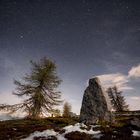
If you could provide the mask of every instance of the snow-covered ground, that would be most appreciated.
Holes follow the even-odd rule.
[[[31,136],[28,137],[21,140],[33,140],[35,136],[36,137],[44,137],[48,138],[49,137],[54,136],[58,139],[56,140],[68,140],[65,137],[65,135],[72,132],[76,132],[77,131],[82,133],[83,132],[87,134],[89,134],[96,138],[100,139],[101,135],[102,137],[101,131],[93,131],[93,128],[98,127],[100,126],[92,125],[91,126],[90,130],[87,130],[87,126],[82,123],[78,123],[74,125],[70,125],[63,128],[64,131],[65,129],[64,133],[60,134],[59,132],[55,132],[53,129],[47,130],[46,130],[42,132],[37,131],[29,135]],[[137,131],[133,130],[133,136],[136,136],[140,137],[140,131]]]
[[[1,114],[0,117],[0,121],[9,120],[17,119],[17,117],[12,116],[8,114]]]
[[[88,132],[88,130],[86,130],[87,126],[81,123],[78,123],[74,125],[70,125],[63,128],[65,131],[63,134],[59,134],[59,132],[55,132],[53,129],[49,130],[46,130],[42,132],[37,131],[29,135],[31,136],[28,137],[21,140],[33,140],[34,137],[43,137],[41,136],[46,137],[54,136],[57,137],[58,140],[67,140],[64,136],[69,133],[72,132],[79,131],[77,132],[82,132],[92,135],[97,138],[101,138],[99,137],[102,136],[101,132],[99,131],[93,131],[92,127],[93,128],[94,127],[95,129],[95,126],[91,126],[91,128]]]
[[[53,136],[57,137],[57,140],[66,140],[63,135],[61,135],[57,132],[56,132],[52,129],[48,130],[46,130],[42,132],[37,131],[33,133],[28,137],[24,139],[21,140],[33,140],[34,137],[43,137],[41,136],[45,137],[48,137]]]
[[[140,131],[133,130],[132,133],[133,131],[133,136],[137,136],[140,137]]]
[[[68,140],[65,137],[65,135],[69,133],[78,131],[79,132],[89,134],[96,138],[100,139],[100,138],[102,135],[101,131],[93,131],[93,128],[100,127],[99,125],[91,125],[90,128],[91,126],[90,130],[87,130],[88,127],[84,124],[82,123],[78,123],[74,125],[65,126],[67,127],[62,128],[62,130],[65,130],[64,133],[60,134],[59,132],[56,132],[52,129],[43,131],[43,132],[36,131],[33,133],[29,135],[30,136],[21,140],[33,140],[35,136],[36,137],[44,137],[48,138],[49,137],[54,136],[58,139],[56,140]],[[9,120],[18,119],[23,117],[24,116],[20,117],[15,116],[17,115],[12,115],[5,113],[1,114],[0,115],[0,121]],[[140,137],[140,131],[132,130],[133,134],[133,136],[135,136]]]
[[[12,114],[5,112],[0,112],[0,121],[11,120],[17,119],[21,119],[25,117],[25,114],[20,114],[16,113]]]

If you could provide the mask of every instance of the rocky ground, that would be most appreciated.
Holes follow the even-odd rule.
[[[76,119],[58,118],[48,118],[46,119],[35,120],[25,119],[15,120],[1,121],[0,124],[0,140],[19,140],[19,139],[27,137],[30,134],[36,131],[42,131],[48,129],[55,129],[53,130],[58,131],[63,127],[67,125],[77,123],[77,121]]]
[[[0,124],[0,140],[140,140],[140,137],[138,137],[140,131],[139,128],[131,128],[134,127],[127,124],[128,123],[123,124],[118,121],[117,125],[110,125],[103,123],[99,125],[89,125],[87,126],[83,124],[79,123],[77,119],[67,118],[46,118],[48,119],[35,120],[31,120],[27,119],[17,120],[1,121]]]

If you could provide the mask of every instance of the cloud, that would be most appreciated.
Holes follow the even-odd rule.
[[[99,77],[100,80],[104,87],[107,88],[111,86],[117,85],[116,86],[121,90],[131,90],[134,88],[130,86],[129,87],[128,82],[131,82],[131,78],[133,77],[138,78],[140,78],[140,64],[137,64],[139,65],[133,67],[128,71],[128,75],[125,75],[121,73],[104,74],[102,75],[96,76]]]
[[[128,76],[131,77],[140,77],[140,63],[139,65],[132,67],[128,73]]]
[[[131,100],[140,100],[140,97],[138,96],[133,96],[129,97]]]
[[[99,77],[100,80],[104,87],[107,88],[111,86],[117,85],[115,86],[119,87],[119,89],[123,90],[127,90],[134,89],[126,84],[129,82],[128,76],[125,75],[121,73],[114,73],[112,74],[107,74],[96,76]]]
[[[140,96],[129,96],[131,97],[126,97],[126,101],[129,105],[129,109],[132,110],[139,110],[140,108]]]
[[[17,103],[19,103],[24,99],[20,98],[19,98],[10,93],[0,93],[0,103],[3,104],[10,104],[11,105]]]

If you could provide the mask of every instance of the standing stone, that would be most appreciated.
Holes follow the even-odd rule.
[[[92,124],[93,124],[100,120],[102,121],[103,120],[108,120],[109,118],[108,108],[107,103],[105,98],[104,93],[100,84],[100,82],[98,78],[96,77],[89,80],[89,85],[86,89],[84,93],[82,104],[80,115],[80,121],[85,123]]]

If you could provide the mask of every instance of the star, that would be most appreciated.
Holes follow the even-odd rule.
[[[25,37],[22,35],[20,35],[20,38],[23,39]]]

